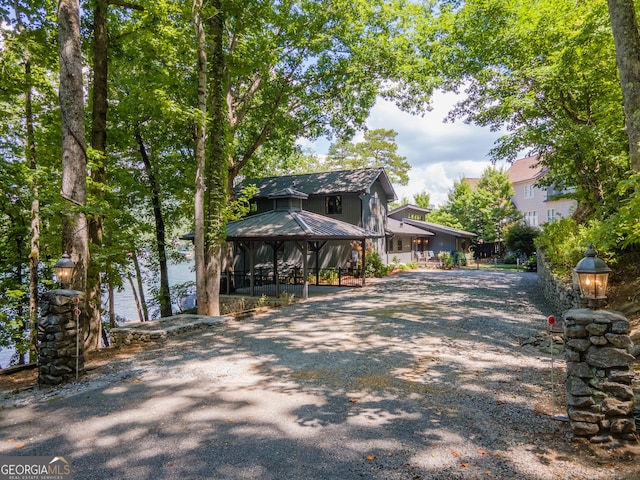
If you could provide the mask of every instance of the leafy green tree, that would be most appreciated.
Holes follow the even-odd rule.
[[[431,199],[430,194],[423,190],[423,191],[414,194],[413,199],[414,204],[421,207],[426,209],[430,208]]]
[[[485,169],[474,188],[464,179],[454,182],[454,186],[450,192],[447,203],[437,212],[429,217],[430,221],[438,217],[441,223],[478,234],[478,239],[488,242],[493,242],[503,239],[504,229],[519,219],[520,215],[511,200],[513,193],[513,188],[505,171],[490,166]]]
[[[463,178],[454,182],[453,188],[449,191],[447,203],[440,209],[442,215],[447,214],[451,218],[458,222],[460,228],[477,233],[475,232],[474,217],[473,190],[470,184]],[[452,221],[448,221],[445,225],[453,226]]]
[[[428,213],[426,217],[426,221],[458,229],[463,229],[462,223],[450,212],[444,208],[438,208]]]
[[[508,250],[527,257],[531,256],[536,251],[535,240],[540,234],[540,230],[523,223],[516,223],[506,229],[505,240],[505,245]]]
[[[511,199],[514,194],[513,187],[505,170],[492,167],[487,167],[482,174],[472,196],[474,213],[473,226],[472,231],[478,233],[479,237],[488,242],[494,242],[503,239],[506,227],[519,220],[520,215]]]
[[[540,0],[527,4],[513,0],[499,0],[489,3],[479,0],[469,0],[458,8],[450,5],[443,8],[439,18],[441,30],[437,43],[427,46],[440,58],[445,81],[451,89],[465,88],[467,96],[451,113],[451,117],[462,117],[469,121],[494,129],[507,128],[508,134],[502,137],[492,153],[497,158],[514,159],[523,149],[540,155],[542,165],[549,170],[543,181],[545,185],[555,185],[556,189],[573,188],[572,195],[583,204],[580,211],[587,215],[596,210],[605,214],[616,209],[607,199],[629,167],[621,95],[619,87],[606,6],[603,2],[592,0],[577,3],[566,0]]]
[[[326,161],[327,169],[383,168],[385,169],[392,183],[405,185],[409,182],[408,173],[411,168],[405,157],[398,155],[396,140],[397,132],[385,129],[366,130],[363,142],[352,143],[342,140],[330,146]]]

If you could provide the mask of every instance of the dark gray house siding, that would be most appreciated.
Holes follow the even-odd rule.
[[[395,192],[383,169],[374,168],[265,178],[261,179],[247,179],[238,188],[252,184],[258,188],[258,193],[252,201],[255,205],[252,212],[261,213],[273,210],[277,205],[273,199],[267,197],[275,192],[287,188],[295,189],[306,194],[308,198],[302,201],[302,209],[327,216],[380,234],[381,238],[367,240],[374,244],[374,249],[384,258],[386,247],[384,238],[388,208],[388,202],[396,199]],[[323,248],[319,257],[319,268],[344,267],[352,260],[353,250],[350,242],[329,241]],[[301,260],[301,254],[293,246],[286,246],[280,256],[284,263],[298,264]],[[271,262],[273,255],[271,248],[267,246],[260,249],[257,256],[260,261]],[[236,259],[236,268],[241,268],[241,263]]]

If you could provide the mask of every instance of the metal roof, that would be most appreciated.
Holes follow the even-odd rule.
[[[414,226],[399,220],[395,219],[391,217],[387,217],[387,229],[390,233],[395,234],[401,235],[420,236],[434,236],[435,234],[429,231]]]
[[[385,236],[383,234],[364,229],[354,225],[304,210],[280,209],[253,215],[240,220],[232,221],[227,224],[227,241],[252,240],[361,240],[368,238],[376,238]]]
[[[236,189],[240,189],[247,185],[256,185],[258,192],[254,198],[264,198],[286,189],[290,189],[310,195],[320,195],[354,193],[368,193],[375,182],[379,180],[386,194],[388,200],[396,200],[396,194],[383,168],[367,168],[363,169],[332,171],[295,175],[268,177],[257,179],[245,179]]]
[[[449,234],[458,237],[476,237],[477,234],[470,232],[442,225],[429,222],[422,221],[409,219],[403,219],[404,222],[413,226],[427,230],[433,232]]]

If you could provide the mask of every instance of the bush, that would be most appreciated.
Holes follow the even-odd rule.
[[[454,264],[454,259],[452,255],[450,253],[446,252],[440,252],[438,255],[442,268],[447,269],[449,269],[453,268]]]
[[[512,265],[517,264],[518,256],[516,253],[511,252],[509,253],[508,253],[504,256],[503,263],[506,264]]]
[[[586,226],[577,224],[572,218],[565,218],[557,222],[546,225],[541,235],[537,237],[535,242],[536,246],[542,250],[545,256],[555,272],[566,277],[571,276],[571,272],[579,260],[583,258],[586,249],[592,240],[594,233]]]
[[[467,264],[467,260],[466,256],[464,252],[456,251],[453,255],[454,264],[458,266],[466,266]]]
[[[376,252],[367,253],[366,262],[366,277],[376,277],[380,278],[386,276],[393,270],[394,266],[388,266],[384,265],[379,254]]]
[[[334,270],[325,270],[320,272],[320,280],[325,282],[329,285],[333,285],[338,283],[338,273]]]
[[[507,231],[505,237],[505,245],[507,249],[519,255],[530,256],[536,251],[535,240],[540,234],[540,231],[528,225],[518,223],[510,227]]]

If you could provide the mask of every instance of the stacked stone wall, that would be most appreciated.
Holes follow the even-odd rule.
[[[572,282],[564,280],[553,273],[550,264],[548,264],[542,251],[538,250],[537,255],[537,263],[538,283],[546,300],[553,307],[556,312],[563,312],[572,309],[581,307],[581,301],[579,291],[573,287]]]
[[[79,331],[76,327],[76,319],[75,310],[80,309],[83,304],[83,294],[74,290],[54,290],[44,294],[40,301],[41,313],[38,323],[38,355],[39,383],[45,385],[56,385],[75,380],[77,367],[79,376],[84,370],[83,340],[81,323]],[[76,304],[75,298],[79,298]]]
[[[634,373],[629,366],[636,360],[629,352],[632,345],[629,335],[630,323],[624,316],[614,311],[582,309],[573,309],[564,313],[565,354],[567,365],[566,387],[567,391],[567,411],[572,430],[575,436],[588,437],[595,443],[611,442],[614,438],[633,440],[636,428],[634,418],[634,393],[631,385]]]

